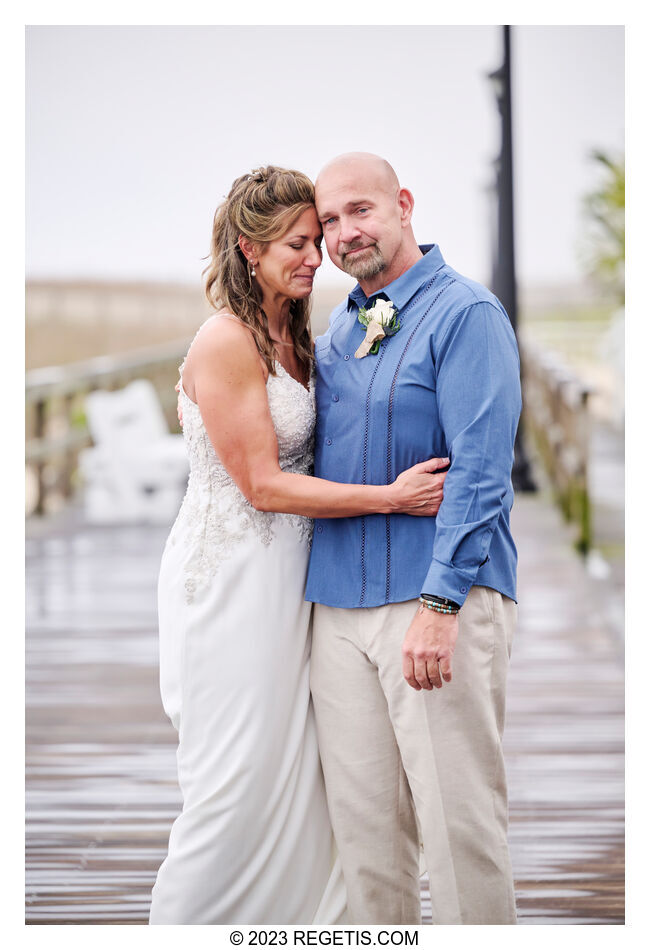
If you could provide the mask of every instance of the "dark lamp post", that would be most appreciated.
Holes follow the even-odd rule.
[[[488,76],[493,85],[501,118],[501,150],[496,164],[497,222],[496,251],[493,255],[492,289],[507,311],[516,335],[518,322],[515,261],[513,179],[510,41],[510,26],[503,26],[504,52],[503,64]],[[521,436],[522,425],[520,424],[515,443],[515,457],[512,476],[515,489],[521,491],[536,491]]]

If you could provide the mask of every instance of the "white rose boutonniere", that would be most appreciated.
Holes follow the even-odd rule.
[[[397,319],[397,311],[391,300],[377,299],[371,308],[360,308],[358,319],[361,324],[367,327],[366,335],[363,341],[355,353],[355,358],[362,358],[370,354],[374,355],[378,352],[381,340],[385,337],[394,335],[400,328],[400,323]]]

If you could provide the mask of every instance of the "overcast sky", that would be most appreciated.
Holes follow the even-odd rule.
[[[486,77],[502,61],[500,26],[277,27],[231,26],[40,26],[27,29],[27,277],[86,277],[199,281],[215,208],[236,176],[259,164],[271,162],[297,168],[314,177],[328,157],[359,148],[386,156],[415,196],[414,228],[419,242],[438,242],[447,261],[460,271],[482,281],[490,278],[490,188],[499,142],[499,124],[493,91]],[[624,140],[624,30],[615,26],[524,27],[512,29],[514,96],[517,256],[522,283],[555,283],[580,279],[577,249],[581,225],[581,199],[599,174],[588,153],[595,148],[622,152]],[[320,280],[330,282],[339,274],[328,261]]]

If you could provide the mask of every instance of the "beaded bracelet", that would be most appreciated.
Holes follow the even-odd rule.
[[[437,612],[445,614],[458,614],[459,609],[446,606],[427,600],[420,596],[418,601],[428,609]]]
[[[422,599],[432,603],[438,604],[439,606],[446,607],[448,606],[455,610],[460,610],[461,605],[450,599],[424,592],[420,595]]]

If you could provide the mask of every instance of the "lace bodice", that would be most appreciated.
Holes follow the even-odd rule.
[[[189,398],[182,387],[182,366],[180,396],[183,415],[183,431],[190,464],[190,473],[186,494],[169,538],[168,544],[184,544],[187,548],[185,588],[187,602],[191,603],[200,589],[210,581],[233,546],[255,537],[266,546],[273,540],[274,526],[279,518],[291,525],[303,540],[310,542],[313,521],[302,516],[258,511],[245,498],[217,456],[204,425],[198,405]],[[267,390],[270,411],[278,443],[279,463],[282,471],[311,474],[313,470],[313,438],[315,422],[315,386],[313,372],[308,391],[286,371],[280,363],[275,363],[277,375],[268,375]]]

